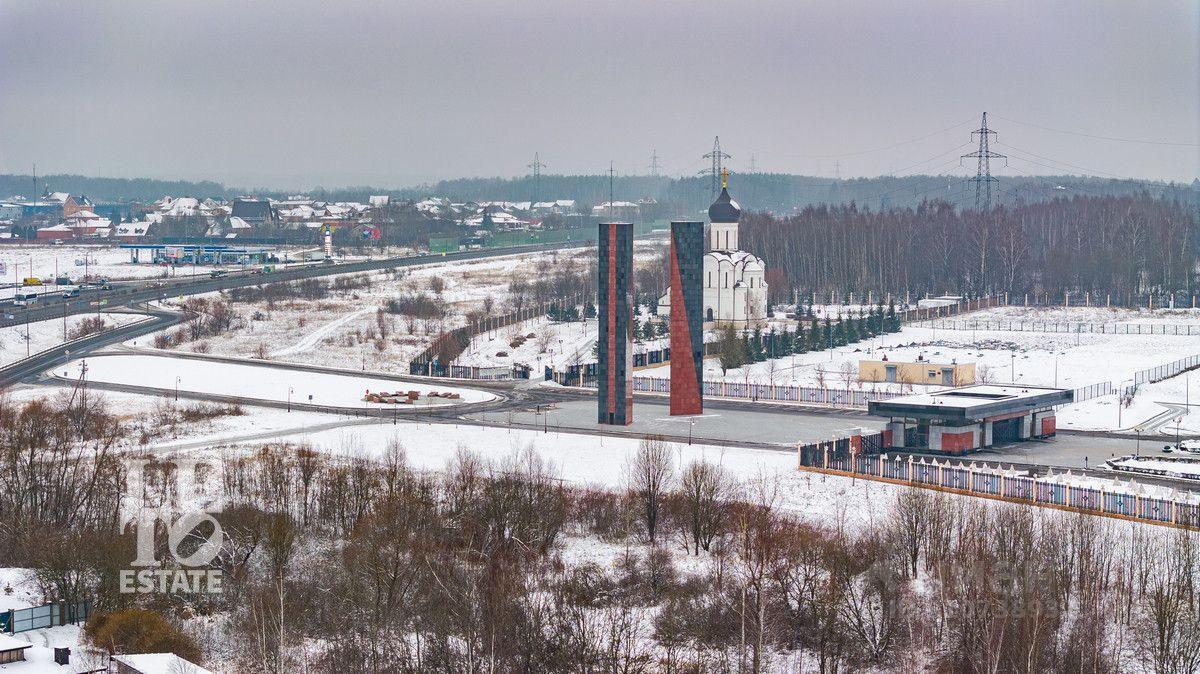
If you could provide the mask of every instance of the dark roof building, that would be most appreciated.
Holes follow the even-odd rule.
[[[240,198],[234,200],[230,217],[237,217],[252,225],[259,225],[275,221],[275,214],[269,201],[261,199],[246,199]]]

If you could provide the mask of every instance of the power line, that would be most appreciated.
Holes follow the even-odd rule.
[[[1062,165],[1058,167],[1039,164],[1052,169],[1061,171],[1063,166],[1084,172],[1084,174],[1092,174],[1091,177],[1105,177],[1152,185],[1161,186],[1165,183],[1162,181],[1148,181],[1110,173],[1103,171],[1091,169],[1048,157],[1004,143],[996,141],[998,145],[1002,145],[1013,150],[1057,164]],[[1039,163],[1027,159],[1030,163]]]
[[[921,141],[959,128],[972,122],[972,120],[965,120],[954,125],[925,135],[884,146],[865,150],[844,153],[824,154],[800,154],[755,150],[761,153],[794,158],[811,159],[821,159],[857,156],[886,150]]]
[[[977,158],[977,169],[975,177],[969,180],[975,185],[975,210],[980,211],[987,211],[991,205],[993,185],[998,184],[998,179],[991,175],[990,160],[994,158],[1006,158],[1005,156],[991,151],[989,145],[992,136],[996,136],[996,132],[987,128],[987,112],[983,112],[980,128],[972,132],[972,140],[977,133],[979,137],[979,148],[974,152],[962,155],[961,159],[972,158]]]
[[[700,172],[700,175],[709,175],[712,189],[712,193],[715,198],[720,192],[720,186],[721,176],[724,167],[723,162],[726,159],[732,159],[731,155],[722,151],[720,145],[719,136],[714,136],[714,142],[712,151],[702,155],[702,159],[710,160],[711,164],[710,168]]]
[[[539,155],[535,151],[535,157],[533,162],[527,166],[533,170],[534,195],[530,202],[536,203],[540,195],[540,181],[541,169],[547,166],[540,161]]]
[[[1092,134],[1055,128],[1017,120],[995,115],[995,117],[1003,120],[1022,125],[1053,132],[1109,141],[1141,144],[1184,147],[1200,147],[1200,143],[1181,143],[1179,142],[1124,138]]]

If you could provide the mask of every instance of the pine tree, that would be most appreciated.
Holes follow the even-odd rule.
[[[836,347],[847,345],[846,321],[839,316],[839,319],[833,331],[833,345]]]
[[[819,327],[815,317],[811,320],[810,343],[810,351],[821,351],[827,348],[831,343],[831,329],[829,316],[825,316],[823,326]]]
[[[887,319],[885,325],[886,332],[891,333],[899,332],[900,328],[900,321],[895,310],[895,303],[890,301],[887,313]]]
[[[800,354],[808,352],[808,336],[805,332],[803,323],[798,322],[794,336],[792,352]]]
[[[765,358],[763,346],[763,334],[761,328],[755,328],[751,342],[752,354],[754,362],[762,362]]]
[[[857,322],[853,317],[848,315],[839,322],[843,327],[841,332],[844,336],[847,344],[853,343],[859,341],[859,335]]]

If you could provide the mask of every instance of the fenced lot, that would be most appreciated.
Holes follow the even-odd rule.
[[[983,320],[929,319],[914,323],[918,327],[947,330],[968,331],[1026,332],[1082,334],[1150,335],[1200,336],[1200,324],[1188,323],[1103,323],[1033,320]]]
[[[0,613],[0,633],[14,634],[39,629],[86,621],[92,610],[92,603],[87,601],[73,603],[61,602],[23,609],[15,609]]]
[[[1192,528],[1200,528],[1200,495],[1147,485],[1135,485],[1064,473],[1034,476],[1015,469],[954,459],[938,459],[908,455],[879,453],[873,450],[877,443],[867,443],[868,436],[862,436],[862,452],[852,451],[852,442],[848,439],[797,446],[798,468],[811,468],[838,474],[911,484],[920,487],[961,492],[973,495],[1051,506],[1160,524],[1168,524]]]

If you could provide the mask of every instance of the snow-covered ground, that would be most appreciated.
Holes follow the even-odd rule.
[[[181,358],[152,354],[115,354],[88,358],[55,368],[54,375],[66,371],[73,377],[78,375],[83,361],[87,363],[87,380],[207,394],[227,395],[281,402],[310,403],[351,408],[364,407],[410,409],[493,400],[495,395],[474,389],[439,385],[404,383],[364,376],[331,374],[257,365]],[[422,394],[414,405],[396,405],[364,402],[362,398],[368,392],[393,392],[415,390]],[[429,398],[431,391],[460,394],[460,399]]]
[[[1145,324],[1200,324],[1200,309],[1183,308],[1167,309],[1085,307],[1030,307],[1009,306],[990,308],[947,318],[947,322],[1003,321],[1054,323],[1124,324],[1138,323]]]
[[[858,361],[887,359],[894,362],[913,362],[919,357],[931,363],[976,363],[978,380],[1076,389],[1101,382],[1128,383],[1137,371],[1200,353],[1200,341],[1195,336],[1051,333],[975,330],[950,330],[905,325],[900,332],[834,349],[782,357],[722,373],[718,359],[705,359],[704,379],[728,381],[902,392],[921,392],[942,388],[857,381]],[[1171,409],[1161,404],[1200,403],[1200,376],[1192,386],[1191,396],[1186,390],[1191,378],[1185,374],[1165,381],[1140,387],[1132,405],[1117,415],[1117,397],[1113,395],[1071,405],[1059,411],[1059,427],[1089,430],[1135,429],[1153,420]],[[1184,416],[1180,432],[1200,433],[1200,415]],[[669,378],[669,365],[641,370],[638,375]],[[1055,315],[1070,316],[1071,310],[1058,309]],[[1007,314],[1017,316],[1012,306]],[[1079,309],[1086,314],[1095,309]],[[1125,312],[1128,317],[1138,312]]]
[[[467,261],[441,262],[433,255],[428,265],[406,268],[396,273],[382,271],[350,276],[368,276],[371,286],[345,292],[331,291],[327,298],[316,300],[293,299],[270,306],[263,302],[234,304],[234,308],[245,320],[244,328],[201,340],[205,348],[216,354],[250,357],[352,369],[371,369],[408,373],[408,362],[431,344],[439,333],[466,324],[466,314],[482,309],[487,297],[494,303],[492,313],[500,314],[510,297],[509,284],[515,272],[531,272],[539,253]],[[444,319],[423,320],[376,312],[388,299],[420,293],[435,299],[447,312]],[[580,250],[560,251],[558,255],[584,255]],[[182,349],[196,349],[196,343],[188,343]],[[256,313],[261,320],[250,320]],[[145,337],[139,343],[150,343]]]
[[[64,337],[64,319],[52,319],[26,324],[0,328],[0,366],[7,365],[67,341]],[[105,313],[101,315],[108,329],[129,324],[136,321],[147,319],[144,315],[128,313]],[[84,321],[94,319],[96,314],[69,315],[65,320],[66,332],[68,336]]]
[[[147,251],[141,252],[143,262],[137,264],[131,263],[131,250],[119,248],[115,245],[67,245],[25,246],[0,246],[0,260],[7,266],[7,274],[0,282],[19,281],[25,277],[52,278],[57,274],[79,281],[86,274],[93,277],[104,277],[112,280],[153,278],[177,274],[181,276],[193,273],[192,265],[180,266],[176,271],[164,266],[149,264]],[[194,271],[199,274],[207,274],[215,267],[199,266]]]
[[[595,319],[572,322],[553,322],[544,316],[520,324],[486,332],[473,338],[471,343],[453,364],[465,366],[507,366],[522,364],[533,368],[535,378],[540,377],[544,367],[549,365],[560,369],[570,365],[594,362],[593,348],[597,338],[598,327]],[[516,348],[511,347],[512,340],[522,341]]]
[[[401,443],[409,462],[417,468],[434,471],[443,469],[461,448],[476,453],[485,459],[501,460],[529,447],[554,464],[560,477],[570,483],[612,489],[622,488],[624,467],[640,445],[640,439],[480,426],[401,422],[395,425],[388,419],[379,423],[281,435],[278,439],[305,443],[333,454],[378,457],[391,442]],[[798,471],[795,452],[680,444],[673,446],[677,469],[699,458],[718,463],[746,489],[756,489],[764,483],[778,494],[779,507],[823,523],[838,522],[853,526],[867,524],[900,487],[884,483]]]
[[[1200,480],[1200,457],[1194,456],[1178,456],[1151,451],[1145,455],[1137,456],[1128,456],[1107,461],[1106,465],[1118,472],[1123,470],[1135,474],[1140,471],[1148,471],[1152,473],[1193,480]]]
[[[28,608],[43,604],[42,596],[37,584],[33,569],[0,567],[0,613],[10,610]]]

